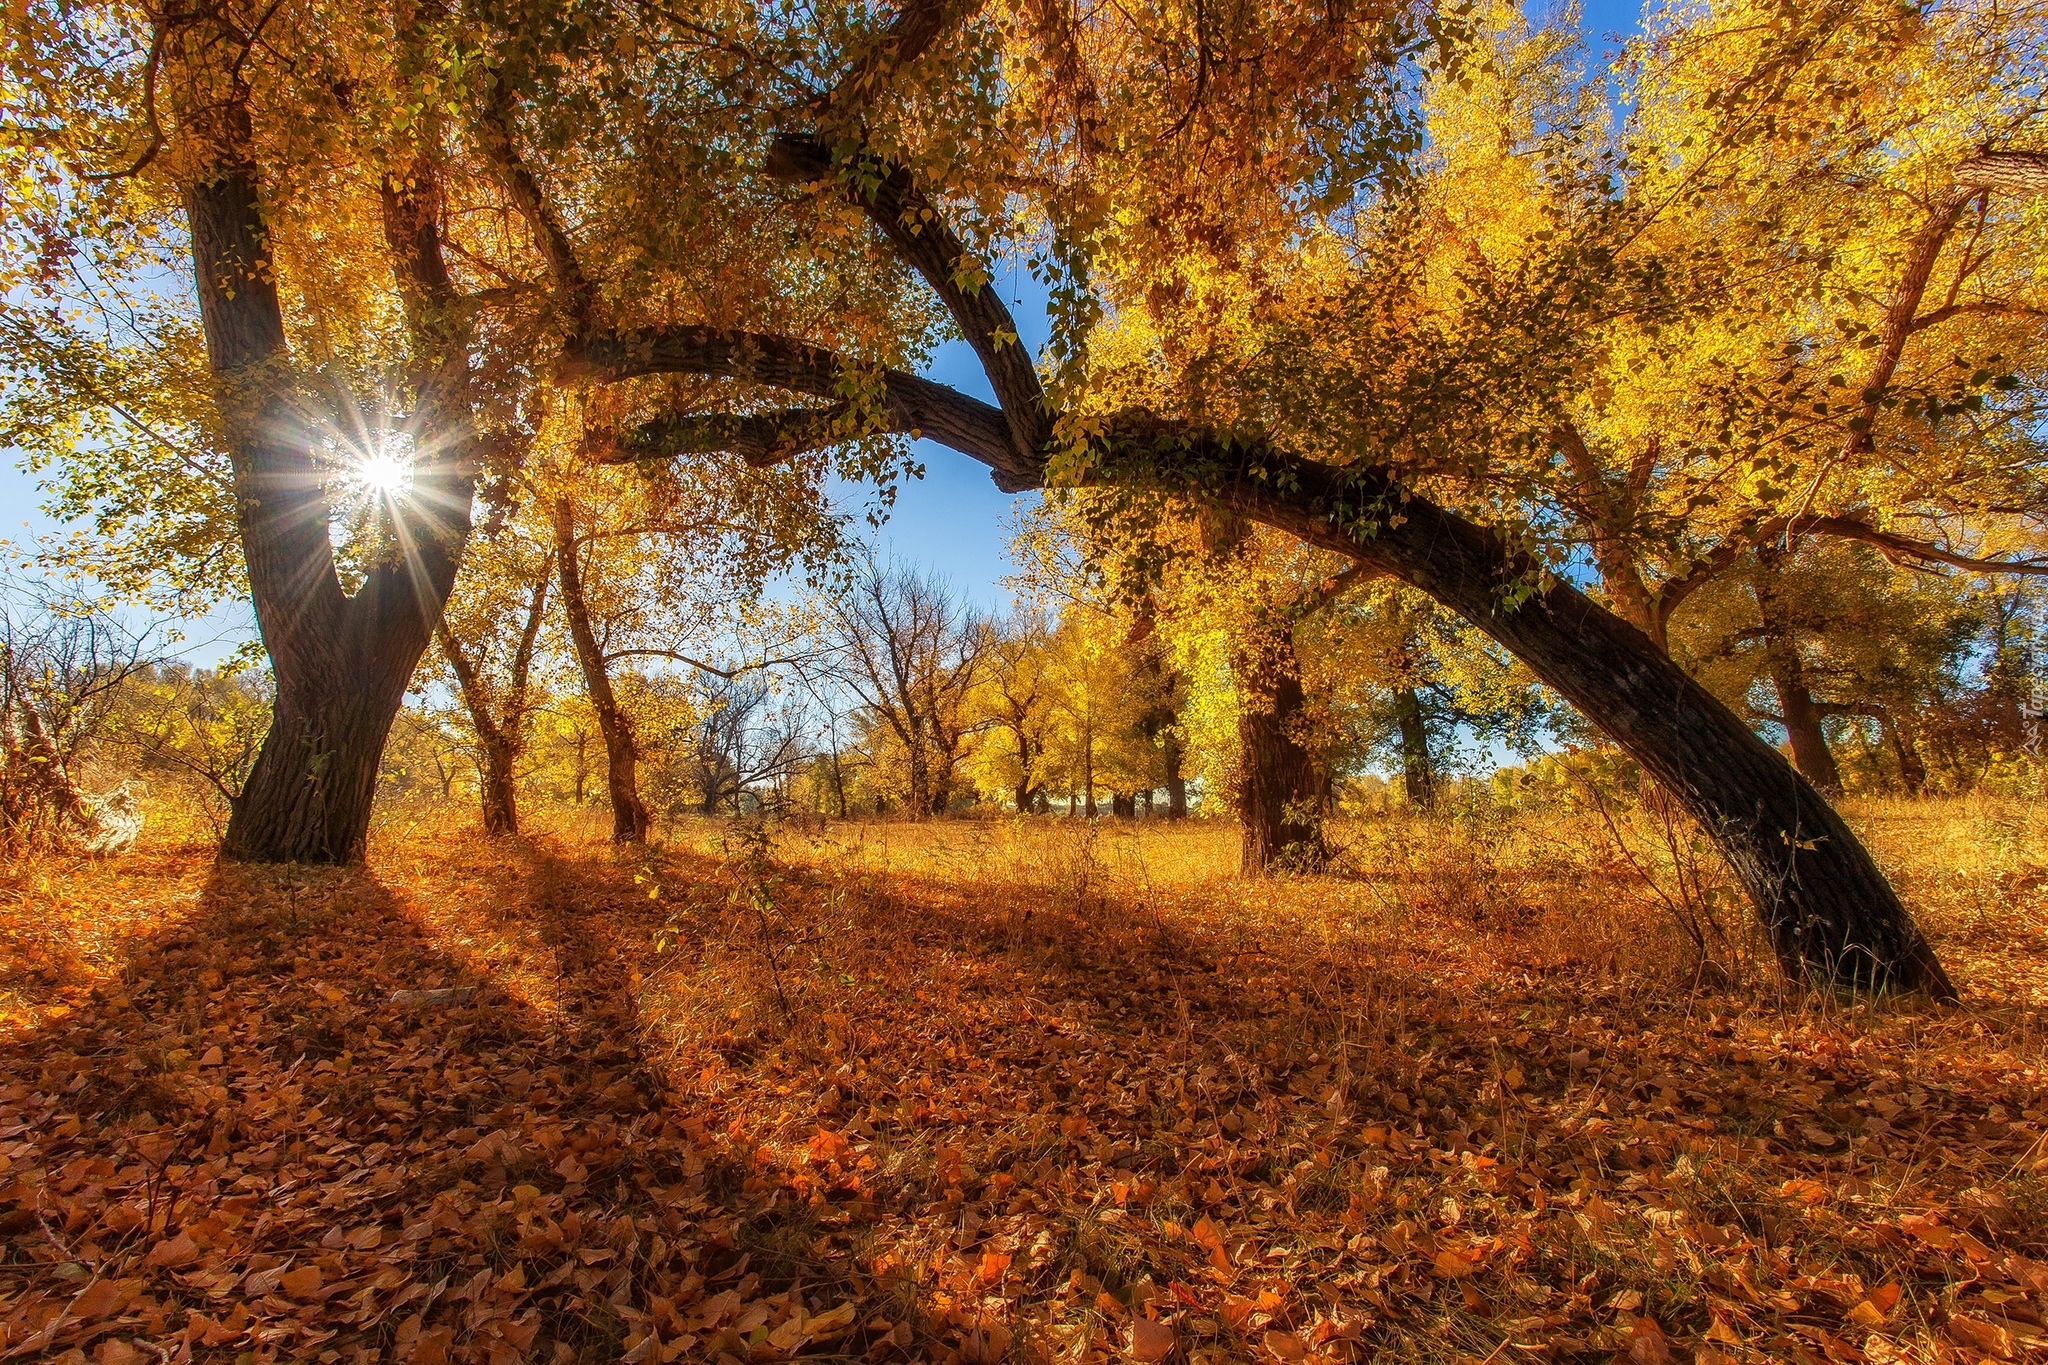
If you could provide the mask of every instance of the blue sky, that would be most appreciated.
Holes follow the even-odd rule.
[[[945,575],[977,606],[995,610],[1007,604],[1009,594],[1000,581],[1013,570],[1007,552],[1009,529],[1019,499],[998,491],[982,466],[927,441],[916,450],[926,476],[902,482],[893,511],[876,539],[898,558],[916,561]],[[41,511],[42,496],[34,479],[11,460],[0,466],[0,538],[20,544],[60,528]],[[1022,341],[1036,350],[1048,336],[1042,287],[1027,275],[1006,271],[995,284],[1014,303]],[[1594,0],[1582,6],[1582,29],[1589,34],[1594,61],[1615,47],[1611,39],[1634,31],[1639,9],[1625,0]],[[991,401],[993,396],[968,345],[956,341],[940,348],[927,372],[930,377]],[[222,634],[247,620],[247,612],[225,611],[217,619],[188,627],[194,661],[210,661],[234,647]],[[868,503],[862,489],[844,489],[842,501],[856,513]]]

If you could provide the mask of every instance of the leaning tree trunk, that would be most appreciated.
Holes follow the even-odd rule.
[[[586,684],[586,691],[596,713],[607,756],[607,787],[614,818],[614,842],[645,843],[651,819],[637,788],[638,749],[630,721],[618,703],[592,626],[583,584],[573,502],[565,497],[558,499],[555,511],[555,548],[564,612]]]
[[[1320,785],[1314,758],[1299,740],[1306,700],[1292,640],[1279,630],[1263,629],[1233,648],[1232,669],[1236,689],[1240,755],[1236,797],[1242,829],[1240,874],[1257,877],[1277,866],[1299,871],[1317,870],[1329,860],[1321,823]]]
[[[1166,436],[1154,426],[1136,471],[1123,470],[1114,451],[1089,481],[1172,482],[1312,544],[1342,553],[1424,591],[1490,635],[1586,716],[1672,793],[1715,842],[1756,906],[1787,973],[1865,988],[1924,989],[1945,1000],[1956,994],[1937,958],[1866,850],[1814,786],[1645,636],[1483,528],[1403,489],[1375,468],[1346,470],[1278,456],[1268,448],[1208,442],[1183,431]]]
[[[388,500],[384,509],[408,551],[402,560],[375,565],[354,597],[345,596],[334,568],[323,472],[302,432],[273,265],[264,224],[247,106],[230,100],[196,120],[213,158],[184,193],[203,331],[231,459],[239,526],[258,625],[272,664],[276,693],[272,724],[230,818],[221,854],[241,861],[349,863],[363,859],[382,748],[452,583],[467,534],[476,471],[463,314],[441,257],[436,169],[422,157],[402,189],[387,181],[381,205],[411,340],[412,436],[421,455],[409,498]]]

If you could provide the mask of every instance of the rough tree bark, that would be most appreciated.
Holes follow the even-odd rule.
[[[1426,808],[1433,803],[1435,792],[1435,774],[1419,694],[1411,687],[1402,687],[1395,694],[1396,715],[1402,754],[1405,795],[1413,808]]]
[[[1299,871],[1319,870],[1329,859],[1321,822],[1320,783],[1314,758],[1300,741],[1306,699],[1291,635],[1284,628],[1262,630],[1234,647],[1231,662],[1237,697],[1239,756],[1236,797],[1241,825],[1240,875],[1259,876],[1276,867]]]
[[[1813,785],[1640,632],[1505,544],[1500,537],[1406,491],[1380,470],[1342,470],[1262,452],[1193,462],[1191,483],[1253,518],[1392,574],[1448,606],[1511,651],[1667,788],[1716,843],[1749,895],[1788,974],[1866,988],[1924,989],[1943,999],[1955,993],[1941,965],[1868,853]]]
[[[631,723],[616,699],[603,653],[595,637],[583,583],[580,547],[575,528],[575,510],[572,500],[564,496],[556,501],[554,521],[555,553],[564,613],[606,750],[607,760],[607,790],[614,817],[613,841],[620,843],[645,843],[651,819],[637,788],[638,747]]]
[[[184,192],[208,362],[229,444],[240,530],[256,614],[277,685],[272,725],[232,813],[220,852],[230,860],[351,864],[363,858],[382,748],[455,575],[467,534],[477,463],[468,392],[467,332],[440,250],[436,168],[422,158],[401,188],[387,180],[381,206],[412,345],[413,439],[419,453],[411,496],[386,502],[408,552],[402,561],[376,564],[353,597],[344,594],[335,570],[323,470],[302,438],[279,297],[260,205],[259,178],[247,105],[230,99],[199,118],[199,140],[210,155]]]

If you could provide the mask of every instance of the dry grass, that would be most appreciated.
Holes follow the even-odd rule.
[[[232,1356],[771,1359],[785,1355],[1078,1360],[1169,1348],[1181,1359],[1933,1359],[2042,1355],[2048,1220],[2041,1030],[2048,947],[2041,811],[2005,802],[1869,803],[1850,811],[1936,941],[1967,996],[1964,1010],[1794,993],[1770,972],[1710,862],[1645,812],[1555,816],[1486,809],[1347,826],[1338,876],[1237,882],[1234,828],[1029,820],[784,829],[690,822],[653,853],[614,853],[579,814],[513,845],[475,838],[467,816],[395,812],[379,826],[369,873],[210,870],[201,845],[155,843],[125,863],[44,860],[8,874],[15,923],[0,944],[11,1002],[0,1104],[17,1207],[0,1293],[15,1347],[76,1275],[126,1276],[137,1296],[86,1351],[131,1340]],[[311,1129],[277,1129],[277,1086],[323,1115],[342,1164],[381,1144],[375,1200],[207,1249],[209,1278],[147,1261],[152,1248],[235,1192],[333,1180]],[[184,1204],[149,1236],[110,1236],[118,1185],[49,1226],[46,1200],[90,1187],[66,1176],[167,1132],[185,1134]],[[298,1251],[371,1296],[344,1319],[258,1296],[226,1271]],[[592,1287],[560,1231],[571,1219],[637,1251]],[[431,1277],[468,1281],[494,1273],[473,1299],[373,1311]],[[445,1013],[394,1009],[392,987],[477,986],[480,995]],[[89,1079],[89,1049],[150,1048],[123,1088]],[[190,1058],[225,1043],[229,1070],[271,1046],[225,1089]],[[841,1301],[859,1306],[853,1327],[805,1336],[802,1324]],[[378,1251],[331,1243],[368,1219],[390,1230]],[[523,1160],[474,1148],[505,1132]],[[501,1278],[522,1254],[528,1289]]]

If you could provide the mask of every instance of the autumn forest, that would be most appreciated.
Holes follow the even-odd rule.
[[[2042,0],[1384,0],[16,0],[0,9],[0,432],[30,524],[0,547],[0,1361],[186,1362],[1366,1362],[1929,1365],[2048,1360],[2048,13]],[[1001,559],[999,583],[960,582],[891,537],[934,466],[980,468],[1008,511],[942,515],[937,539]]]

